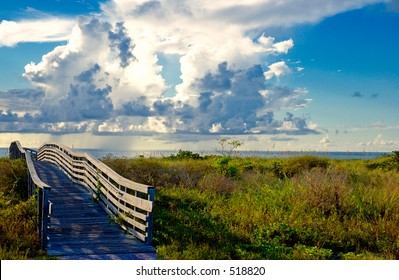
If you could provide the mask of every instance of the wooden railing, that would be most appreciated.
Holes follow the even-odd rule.
[[[153,212],[155,191],[154,187],[137,183],[124,178],[100,161],[96,159],[89,154],[76,152],[61,144],[55,143],[47,143],[38,149],[37,160],[48,161],[57,164],[68,174],[70,178],[89,188],[92,192],[94,198],[97,199],[107,212],[118,219],[118,221],[123,228],[147,244],[151,244],[153,228]]]
[[[28,196],[31,197],[37,193],[39,225],[38,223],[38,231],[42,249],[45,249],[47,244],[47,233],[49,214],[49,196],[51,187],[46,184],[40,180],[38,176],[34,167],[33,161],[36,157],[36,152],[31,149],[24,149],[18,141],[14,141],[16,142],[12,142],[9,148],[9,155],[10,159],[23,159],[26,161],[28,172],[27,171],[28,186]]]

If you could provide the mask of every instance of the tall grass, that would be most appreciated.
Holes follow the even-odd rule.
[[[154,241],[159,257],[163,259],[399,259],[399,175],[391,157],[374,161],[356,160],[333,160],[306,156],[288,159],[237,158],[213,157],[199,159],[187,158],[157,158],[119,159],[110,157],[103,159],[105,163],[127,178],[156,187],[156,202],[154,228]],[[384,160],[389,161],[390,168],[385,168]]]
[[[34,196],[29,199],[27,197],[26,172],[27,172],[24,161],[20,160],[10,160],[6,158],[1,158],[0,161],[0,259],[27,259],[46,258],[46,254],[40,250],[40,245],[38,237],[37,228],[38,221],[37,219],[36,200]]]

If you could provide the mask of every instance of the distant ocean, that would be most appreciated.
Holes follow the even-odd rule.
[[[250,157],[273,158],[285,158],[306,155],[311,155],[335,159],[372,159],[391,154],[392,153],[380,152],[330,152],[322,151],[324,152],[308,151],[239,151],[233,154],[242,157]],[[75,149],[78,151],[88,153],[97,158],[102,158],[108,156],[116,157],[120,158],[124,157],[129,158],[133,158],[141,156],[148,157],[166,157],[179,152],[175,150],[155,151],[118,151],[114,150],[92,149]],[[221,154],[214,151],[194,151],[202,155],[216,155]],[[8,157],[8,148],[0,148],[0,157]]]

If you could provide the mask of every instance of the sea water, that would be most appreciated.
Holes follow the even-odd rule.
[[[310,155],[335,159],[372,159],[391,154],[386,152],[349,152],[351,151],[343,152],[315,151],[237,151],[231,155],[242,157],[278,158],[286,158],[306,155]],[[179,153],[175,150],[165,150],[143,151],[124,151],[100,149],[77,149],[75,151],[89,153],[94,157],[100,159],[106,157],[127,158],[146,157],[144,158],[153,157],[160,158]],[[194,151],[202,156],[209,155],[221,155],[221,153],[214,151]],[[8,148],[0,148],[0,157],[8,157]]]

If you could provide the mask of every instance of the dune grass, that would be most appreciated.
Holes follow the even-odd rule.
[[[286,159],[275,159],[224,157],[200,157],[181,152],[179,156],[164,158],[139,158],[131,159],[107,157],[102,160],[123,176],[138,182],[156,186],[156,206],[154,214],[154,242],[160,259],[367,259],[399,259],[399,156],[395,154],[375,160],[334,160],[310,156],[304,156]]]
[[[26,175],[26,168],[24,160],[10,160],[6,158],[1,158],[0,161],[0,259],[4,260],[39,259],[48,258],[45,252],[41,251],[38,237],[37,228],[38,221],[37,220],[36,201],[35,197],[27,198]]]

